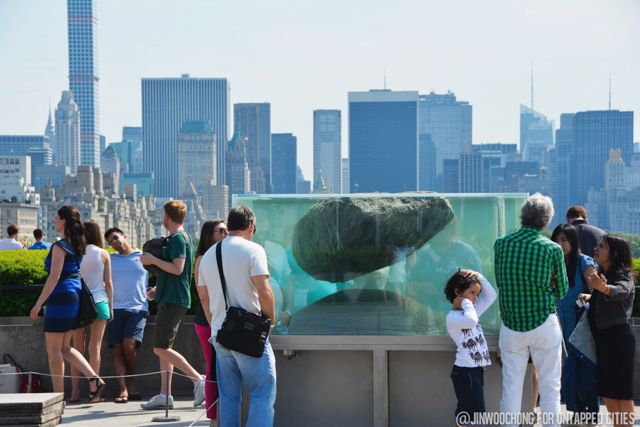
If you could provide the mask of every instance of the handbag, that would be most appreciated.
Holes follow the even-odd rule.
[[[79,305],[79,311],[76,322],[78,328],[83,328],[90,325],[92,323],[97,319],[97,311],[94,299],[92,294],[85,281],[81,277],[81,289]]]
[[[585,308],[580,316],[577,324],[569,338],[569,342],[582,354],[593,363],[597,365],[597,359],[595,343],[592,333],[587,315],[589,310]]]
[[[265,346],[271,327],[271,321],[268,317],[251,313],[239,307],[228,306],[227,298],[226,281],[222,267],[221,246],[222,241],[217,243],[216,250],[216,258],[225,302],[226,314],[224,321],[216,337],[216,341],[223,346],[231,350],[253,357],[261,357],[264,351]]]
[[[38,374],[30,372],[25,372],[21,365],[20,366],[8,352],[3,355],[3,364],[0,365],[0,373],[14,373],[17,375],[4,375],[0,376],[0,392],[5,393],[42,393],[41,376]]]

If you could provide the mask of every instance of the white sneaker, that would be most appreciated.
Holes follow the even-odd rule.
[[[206,378],[203,374],[200,379],[194,385],[194,395],[193,408],[197,407],[202,404],[205,399],[205,382]]]
[[[161,409],[165,409],[167,402],[167,396],[163,394],[159,394],[154,396],[147,402],[140,405],[142,409],[147,410]],[[170,394],[168,397],[168,409],[173,409],[174,405],[173,397]]]

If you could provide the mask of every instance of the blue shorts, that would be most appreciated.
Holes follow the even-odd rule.
[[[116,344],[120,344],[127,338],[137,341],[137,347],[142,341],[148,315],[147,311],[124,309],[115,309],[113,319],[107,326],[107,340],[110,347]]]
[[[451,372],[451,377],[458,402],[455,414],[456,416],[462,412],[467,412],[472,418],[474,413],[486,412],[484,397],[484,367],[478,367],[471,368],[467,367],[461,367],[454,365]]]

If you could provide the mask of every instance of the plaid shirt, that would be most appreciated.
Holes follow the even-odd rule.
[[[539,230],[531,227],[523,227],[516,232],[497,240],[494,245],[496,282],[499,290],[499,306],[503,323],[511,330],[523,332],[531,330],[541,325],[556,308],[555,301],[563,297],[568,292],[568,282],[563,252],[560,246],[543,236]],[[552,283],[553,272],[557,274],[556,282]]]

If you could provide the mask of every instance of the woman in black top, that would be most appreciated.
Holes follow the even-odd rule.
[[[629,326],[635,291],[631,267],[631,251],[629,243],[622,238],[614,235],[606,234],[595,248],[595,260],[599,266],[599,272],[593,272],[586,279],[593,290],[591,295],[581,294],[582,299],[590,301],[588,316],[595,341],[597,358],[597,394],[603,398],[609,412],[618,418],[615,426],[633,425],[632,417],[634,413],[633,390],[633,371],[635,352],[635,339]]]
[[[205,398],[207,410],[207,417],[211,420],[211,425],[215,425],[215,421],[217,417],[217,409],[214,403],[217,397],[216,376],[215,361],[216,355],[212,345],[209,341],[211,334],[211,330],[210,325],[207,319],[211,316],[206,316],[204,310],[210,311],[209,307],[202,307],[201,303],[197,304],[194,325],[196,332],[200,339],[207,365],[206,370]],[[210,247],[227,236],[228,232],[224,221],[219,219],[214,221],[208,221],[204,223],[201,230],[199,244],[195,255],[196,259],[194,267],[196,286],[198,283],[198,274],[200,259]]]

